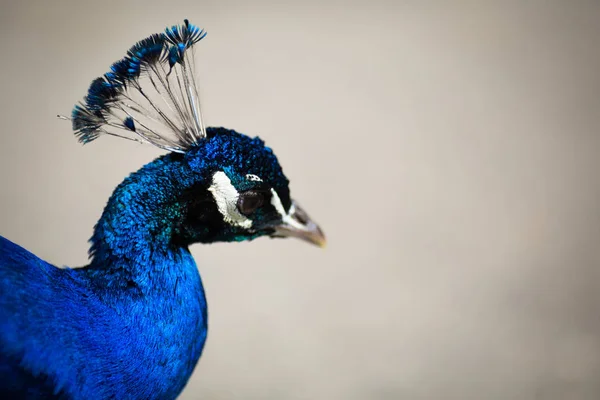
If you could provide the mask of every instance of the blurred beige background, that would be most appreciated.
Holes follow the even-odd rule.
[[[0,13],[0,233],[54,264],[86,264],[87,241],[111,191],[125,176],[161,153],[157,150],[108,137],[81,148],[71,133],[69,123],[54,118],[83,97],[90,81],[107,70],[134,41],[187,17],[209,32],[199,47],[204,113],[210,125],[221,125],[264,138],[276,151],[292,184],[292,193],[323,226],[330,241],[324,252],[296,240],[193,246],[209,299],[210,330],[205,352],[182,399],[600,399],[600,47],[600,3],[579,1],[475,2],[279,2],[19,1],[3,1]]]

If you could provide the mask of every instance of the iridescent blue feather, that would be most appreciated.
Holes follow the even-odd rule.
[[[147,70],[153,65],[159,63],[164,56],[166,49],[166,37],[162,32],[157,34],[154,34],[138,42],[128,50],[127,57],[134,62],[138,64],[141,71]]]
[[[189,23],[187,19],[184,20],[184,25],[179,26],[175,25],[165,30],[165,34],[168,41],[172,46],[169,49],[169,64],[171,68],[177,63],[182,63],[184,59],[185,51],[191,47],[206,36],[206,32],[194,25]]]
[[[109,109],[112,102],[116,101],[120,93],[121,86],[112,83],[104,77],[99,77],[94,80],[89,87],[87,96],[85,98],[85,102],[88,109],[92,111],[105,111]]]

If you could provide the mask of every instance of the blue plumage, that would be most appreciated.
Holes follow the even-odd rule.
[[[1,398],[38,398],[27,394],[34,393],[49,396],[61,394],[64,398],[83,399],[107,399],[175,398],[187,381],[200,354],[206,335],[206,304],[199,275],[191,254],[183,250],[153,257],[150,264],[164,271],[154,290],[150,287],[152,281],[148,280],[144,295],[116,289],[121,274],[105,275],[91,268],[75,269],[58,269],[5,239],[0,238],[0,316],[1,370],[9,372],[9,376],[2,374],[0,388]],[[173,303],[178,305],[177,316],[173,315]]]
[[[145,110],[128,90],[134,86],[141,97],[161,79],[167,89],[172,84],[165,69],[161,73],[153,70],[170,62],[165,58],[167,42],[174,48],[183,43],[184,51],[203,37],[203,32],[186,21],[184,25],[167,29],[167,33],[148,37],[130,49],[126,58],[104,76],[93,81],[82,104],[75,106],[72,116],[74,132],[86,143],[103,134],[116,135],[110,129],[123,129],[144,141],[172,151],[156,159],[125,179],[112,194],[92,234],[89,265],[76,269],[55,267],[0,236],[0,398],[56,399],[174,399],[187,382],[201,354],[207,336],[207,306],[200,276],[188,248],[193,243],[251,240],[261,236],[281,237],[294,236],[322,246],[325,236],[290,196],[288,182],[273,151],[260,140],[223,128],[204,128],[197,102],[197,89],[183,62],[177,61],[175,74],[186,90],[168,95],[173,107],[171,116],[149,99],[150,110]],[[159,121],[171,131],[172,137],[148,124]],[[143,86],[140,78],[142,71],[151,81]]]
[[[132,131],[134,131],[134,133],[136,129],[135,127],[135,123],[133,119],[133,118],[128,116],[128,117],[125,118],[124,122],[123,122],[126,127]]]
[[[103,77],[99,77],[94,80],[89,87],[87,96],[85,98],[85,102],[89,110],[94,111],[98,111],[100,112],[108,109],[112,102],[114,102],[119,94],[119,88]]]
[[[165,30],[166,40],[172,45],[169,49],[169,64],[172,68],[176,63],[183,63],[185,51],[191,47],[206,36],[206,32],[193,25],[186,19],[184,21],[184,25],[180,26],[175,25]]]
[[[109,82],[113,83],[116,87],[121,87],[125,86],[128,80],[137,77],[139,74],[139,64],[132,64],[130,59],[124,58],[113,63],[110,68],[110,72],[106,74]]]

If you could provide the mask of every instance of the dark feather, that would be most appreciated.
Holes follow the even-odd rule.
[[[78,140],[82,143],[88,143],[94,140],[101,134],[100,129],[106,122],[106,120],[99,111],[93,112],[84,106],[76,104],[72,112],[72,127]]]

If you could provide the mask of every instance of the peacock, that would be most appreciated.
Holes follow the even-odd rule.
[[[205,127],[200,105],[194,57],[195,47],[207,34],[185,19],[183,24],[171,26],[138,42],[129,49],[123,59],[112,64],[109,71],[92,82],[85,97],[75,106],[69,119],[78,140],[85,144],[105,135],[158,146],[166,152],[129,176],[114,191],[91,235],[88,266],[77,268],[57,267],[42,260],[18,245],[0,236],[0,399],[173,399],[179,395],[190,377],[201,355],[207,336],[207,304],[200,275],[188,247],[195,243],[236,242],[263,237],[296,237],[320,246],[325,245],[325,236],[319,227],[290,196],[289,183],[273,151],[258,137],[251,137],[223,127]]]

